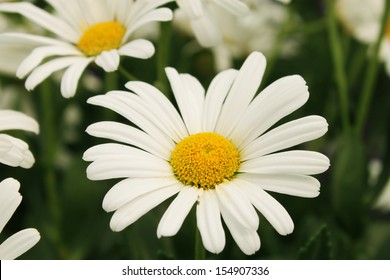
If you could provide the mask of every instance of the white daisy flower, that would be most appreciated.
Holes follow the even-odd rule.
[[[216,66],[217,70],[223,70],[231,67],[234,59],[245,57],[253,51],[260,51],[266,55],[272,52],[279,34],[282,25],[290,16],[287,7],[271,0],[242,0],[249,7],[249,11],[244,17],[237,17],[220,8],[215,5],[209,5],[209,9],[213,12],[216,21],[220,27],[222,38],[221,42],[210,49],[214,54]],[[297,40],[291,36],[283,40],[283,45],[280,51],[283,56],[291,55],[297,50]],[[291,23],[297,22],[297,17],[295,16]]]
[[[0,163],[15,167],[19,166],[25,168],[30,168],[35,161],[33,156],[29,148],[28,144],[21,140],[7,134],[0,133]],[[36,133],[39,133],[39,126],[37,122],[32,118],[20,112],[15,111],[11,110],[0,110],[0,131],[11,130],[22,130]]]
[[[3,242],[0,246],[0,259],[3,260],[15,259],[33,247],[40,239],[40,234],[36,229],[32,228],[28,228],[20,231],[10,237]],[[12,178],[8,178],[0,182],[0,234],[4,227],[14,213],[21,202],[22,198],[19,192],[20,184],[18,181]]]
[[[0,3],[0,11],[5,12],[18,13],[58,36],[58,39],[35,35],[15,33],[5,33],[0,36],[0,42],[2,37],[10,38],[17,43],[26,43],[39,45],[32,52],[20,65],[17,72],[19,78],[27,77],[25,86],[28,90],[32,90],[40,83],[54,72],[62,69],[66,69],[61,82],[61,92],[64,97],[72,97],[75,93],[81,75],[90,62],[94,62],[108,73],[117,70],[120,60],[120,56],[126,56],[146,59],[152,56],[155,50],[151,42],[144,39],[132,39],[131,35],[140,27],[148,23],[158,21],[167,21],[172,19],[172,13],[169,8],[157,8],[171,0],[46,0],[56,11],[58,15],[53,15],[29,3]]]
[[[107,193],[102,206],[108,212],[115,211],[109,225],[113,231],[121,231],[156,206],[173,195],[178,194],[162,217],[157,230],[158,237],[175,235],[195,203],[197,223],[205,249],[214,253],[220,253],[225,245],[225,236],[222,218],[241,250],[246,254],[254,254],[260,247],[260,240],[257,231],[259,223],[257,208],[279,233],[285,236],[293,231],[293,222],[288,213],[267,191],[275,192],[304,197],[315,197],[319,194],[320,182],[309,175],[321,173],[328,169],[329,161],[327,157],[318,152],[298,150],[277,152],[301,143],[318,138],[327,131],[327,121],[319,116],[310,116],[289,122],[269,130],[278,121],[303,105],[309,97],[308,89],[302,77],[295,75],[279,79],[255,96],[265,70],[265,56],[255,51],[247,59],[239,71],[231,69],[222,72],[214,78],[206,94],[204,89],[198,80],[187,74],[178,74],[174,68],[166,68],[166,72],[179,108],[180,114],[167,98],[155,87],[139,81],[127,82],[126,87],[134,93],[123,91],[112,91],[89,99],[88,103],[108,108],[122,115],[138,127],[107,121],[93,124],[86,129],[89,134],[96,137],[102,137],[124,143],[108,143],[92,147],[84,153],[84,160],[93,162],[87,167],[87,177],[92,180],[102,180],[116,178],[124,178]]]
[[[200,45],[204,47],[209,47],[214,46],[219,43],[222,39],[220,27],[216,21],[213,12],[208,7],[210,4],[217,5],[219,9],[223,9],[235,16],[242,16],[248,12],[248,8],[241,0],[195,0],[191,1],[185,0],[176,0],[179,8],[175,13],[175,18],[180,22],[178,24],[189,23],[191,29]]]
[[[335,3],[336,14],[347,31],[359,41],[365,44],[371,45],[375,43],[379,36],[381,25],[381,23],[385,7],[385,0],[361,0],[358,5],[357,5],[355,0],[337,0]],[[390,76],[390,21],[388,21],[384,38],[380,47],[380,51],[379,55],[381,60],[385,63],[386,71]]]

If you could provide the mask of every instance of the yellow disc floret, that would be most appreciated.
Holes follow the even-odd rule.
[[[205,189],[214,189],[216,185],[220,184],[225,180],[231,179],[237,171],[240,163],[239,152],[229,140],[217,133],[205,132],[192,135],[187,137],[178,143],[172,153],[170,163],[176,176],[183,184]]]
[[[121,23],[114,21],[107,21],[98,23],[91,26],[85,31],[78,42],[77,46],[82,52],[88,56],[95,56],[100,54],[101,52],[119,48],[126,31],[125,27]]]

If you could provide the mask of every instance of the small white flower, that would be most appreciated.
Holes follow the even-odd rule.
[[[114,186],[106,195],[102,206],[107,212],[115,211],[110,224],[112,230],[121,231],[163,201],[178,193],[162,217],[157,230],[158,237],[175,235],[195,203],[197,223],[205,249],[214,253],[220,253],[225,245],[225,235],[221,216],[235,241],[245,254],[253,254],[261,247],[258,233],[259,219],[255,209],[259,210],[278,232],[283,235],[291,233],[294,227],[293,222],[288,213],[267,191],[275,192],[304,197],[316,197],[319,193],[320,183],[310,175],[321,173],[328,169],[329,161],[327,157],[318,152],[298,150],[280,151],[320,137],[327,131],[327,121],[319,116],[309,116],[269,129],[277,122],[303,105],[309,96],[305,81],[298,75],[284,77],[271,84],[255,97],[265,69],[265,56],[255,51],[247,59],[239,71],[231,69],[222,72],[213,79],[207,93],[197,79],[187,74],[179,74],[172,68],[165,69],[181,114],[158,89],[144,82],[129,82],[125,85],[132,93],[125,91],[112,91],[89,99],[88,103],[108,108],[122,115],[140,129],[124,124],[106,121],[93,124],[86,129],[88,133],[96,137],[101,137],[124,143],[108,143],[92,147],[84,153],[84,160],[93,162],[87,167],[87,177],[92,180],[102,180],[114,178],[125,178]]]
[[[150,58],[154,53],[154,47],[151,42],[144,39],[132,39],[131,35],[140,27],[150,22],[171,20],[172,12],[167,8],[157,8],[172,0],[138,0],[134,1],[122,0],[46,0],[56,11],[58,15],[53,15],[29,3],[0,3],[0,12],[18,13],[58,36],[58,39],[35,35],[15,33],[5,33],[0,36],[0,42],[6,38],[16,43],[22,43],[34,44],[38,46],[32,52],[20,65],[16,74],[20,79],[28,76],[25,85],[28,90],[32,90],[40,83],[54,72],[62,69],[66,69],[61,82],[61,92],[64,97],[71,97],[75,94],[80,76],[91,61],[95,63],[107,72],[111,72],[117,70],[120,60],[120,56],[126,56],[144,59]]]
[[[0,259],[3,260],[15,259],[33,247],[40,239],[40,234],[36,229],[32,228],[28,228],[20,231],[6,239],[0,246]],[[20,184],[18,181],[12,178],[8,178],[0,182],[0,234],[4,227],[10,219],[14,213],[21,202],[22,198],[19,192]]]
[[[335,4],[336,12],[340,20],[348,32],[358,40],[365,44],[372,45],[378,39],[381,26],[381,23],[385,7],[385,0],[362,0],[358,3],[354,0],[337,0]],[[390,74],[390,21],[388,21],[384,39],[380,48],[380,58],[385,64],[386,70],[389,76]]]
[[[254,51],[260,51],[266,55],[270,52],[272,52],[279,35],[281,29],[285,21],[291,17],[290,25],[297,21],[297,17],[289,15],[287,7],[271,0],[242,0],[249,7],[249,11],[245,16],[239,17],[233,15],[215,5],[209,5],[209,9],[213,12],[216,21],[220,27],[222,38],[221,42],[212,48],[214,54],[216,66],[218,70],[223,70],[231,67],[234,59],[246,57],[250,53]],[[291,37],[284,38],[280,53],[285,56],[290,55],[296,50],[297,40]]]
[[[217,5],[219,9],[222,9],[235,16],[241,16],[248,12],[248,7],[240,0],[194,0],[190,1],[186,0],[176,0],[177,3],[180,9],[176,11],[175,17],[179,19],[179,22],[188,22],[199,44],[204,47],[212,47],[219,43],[222,39],[220,27],[216,21],[213,12],[208,7],[209,4],[213,4]]]
[[[28,144],[21,140],[7,134],[0,133],[0,163],[15,167],[20,166],[24,168],[30,168],[35,161],[33,156],[29,148]],[[22,130],[37,133],[39,132],[39,128],[38,124],[35,120],[28,116],[20,112],[15,111],[11,110],[0,110],[0,131],[11,130]]]

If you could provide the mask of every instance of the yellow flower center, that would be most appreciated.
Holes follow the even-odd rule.
[[[82,52],[88,56],[95,56],[100,54],[101,52],[114,49],[118,49],[125,34],[126,30],[124,26],[121,23],[113,21],[107,21],[98,23],[91,26],[85,31],[78,42],[77,46]]]
[[[205,189],[214,189],[216,185],[220,184],[225,180],[231,179],[237,171],[240,163],[239,152],[229,140],[218,134],[209,132],[205,132],[192,135],[187,137],[178,143],[172,153],[170,163],[176,176],[183,184]]]

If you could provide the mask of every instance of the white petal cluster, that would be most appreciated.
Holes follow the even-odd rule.
[[[20,231],[14,234],[4,241],[0,246],[0,259],[3,260],[15,259],[33,247],[40,239],[40,234],[36,229],[32,228],[28,228]],[[0,182],[0,234],[5,226],[12,216],[21,202],[22,198],[19,192],[20,184],[18,181],[12,178],[8,178]]]

